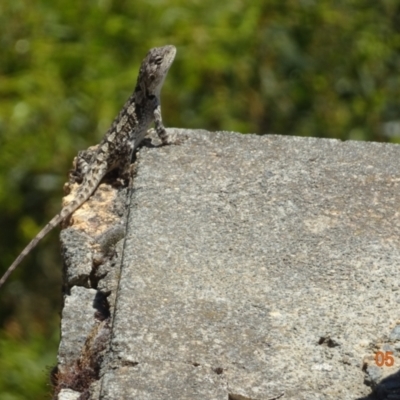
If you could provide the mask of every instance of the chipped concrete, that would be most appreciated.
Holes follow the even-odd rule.
[[[78,400],[80,396],[80,393],[73,390],[67,389],[62,389],[58,395],[58,400]]]
[[[58,367],[51,373],[54,386],[54,395],[59,399],[75,395],[64,390],[69,389],[78,393],[80,399],[88,399],[89,393],[96,394],[96,385],[99,375],[104,353],[110,341],[110,316],[114,309],[115,297],[119,274],[120,257],[124,236],[127,205],[127,189],[119,184],[114,187],[112,182],[103,182],[95,193],[65,224],[61,236],[62,253],[64,260],[64,305],[62,317],[61,336],[58,358]],[[67,185],[67,189],[73,192],[78,186],[74,185]]]
[[[61,328],[61,340],[58,355],[59,369],[68,364],[79,356],[81,349],[94,326],[94,317],[95,310],[93,306],[97,292],[93,289],[87,289],[76,286],[71,289],[70,295],[66,296],[62,313]]]
[[[380,380],[387,375],[374,372],[374,349],[390,335],[394,359],[400,360],[397,338],[400,249],[400,175],[399,170],[400,146],[395,145],[267,135],[263,136],[176,130],[179,135],[189,137],[181,146],[145,147],[140,149],[130,202],[126,239],[115,248],[123,263],[109,262],[113,275],[112,294],[108,299],[113,316],[111,346],[104,357],[92,399],[240,399],[263,400],[281,398],[285,400],[342,399],[372,399],[370,385],[376,387],[376,399],[389,398],[400,386],[390,370],[390,386]]]

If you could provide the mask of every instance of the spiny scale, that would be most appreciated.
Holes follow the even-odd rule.
[[[118,169],[121,174],[128,171],[132,157],[133,152],[144,138],[151,123],[155,123],[157,133],[164,144],[169,144],[168,137],[162,122],[160,103],[160,92],[165,78],[176,54],[176,48],[170,44],[166,46],[151,49],[146,56],[141,65],[135,89],[114,121],[98,147],[89,164],[79,154],[77,164],[85,165],[83,181],[78,190],[75,198],[56,215],[36,236],[26,247],[8,269],[0,280],[0,287],[4,284],[8,277],[19,264],[25,258],[44,236],[87,201],[96,189],[105,175],[112,170]]]

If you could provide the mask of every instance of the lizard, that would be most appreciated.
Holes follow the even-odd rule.
[[[55,216],[44,227],[29,243],[6,271],[0,280],[0,288],[9,276],[21,262],[51,230],[69,217],[91,197],[106,174],[116,169],[120,176],[128,174],[134,152],[145,136],[150,125],[154,122],[155,129],[163,145],[172,144],[171,139],[168,135],[162,122],[160,100],[160,93],[162,86],[176,54],[176,48],[172,45],[161,46],[150,49],[141,64],[135,88],[132,94],[128,99],[108,130],[97,148],[90,157],[89,162],[85,156],[85,151],[78,153],[77,164],[82,175],[82,181],[73,199]]]

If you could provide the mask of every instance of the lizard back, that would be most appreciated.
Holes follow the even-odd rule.
[[[164,145],[169,143],[165,129],[162,123],[160,104],[160,93],[163,83],[176,54],[176,48],[171,45],[151,49],[147,54],[141,65],[134,92],[128,99],[97,148],[89,163],[81,157],[83,180],[76,193],[75,198],[62,209],[30,242],[10,266],[0,280],[0,287],[4,284],[10,274],[31,251],[35,248],[42,238],[88,200],[108,172],[117,168],[122,175],[128,171],[134,151],[143,139],[151,123],[155,122],[156,130]]]

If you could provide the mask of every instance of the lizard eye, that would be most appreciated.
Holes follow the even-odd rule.
[[[155,62],[156,65],[160,65],[162,62],[162,57],[158,56],[159,57],[156,57],[154,62]]]

